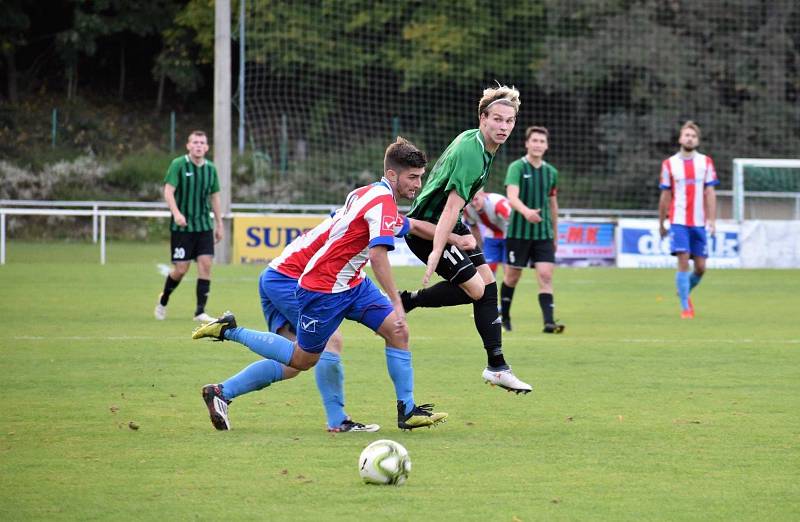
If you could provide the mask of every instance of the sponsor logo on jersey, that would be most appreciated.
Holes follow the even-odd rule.
[[[388,231],[394,232],[394,228],[397,221],[397,216],[382,216],[382,229]]]

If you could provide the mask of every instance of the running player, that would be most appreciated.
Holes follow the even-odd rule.
[[[432,412],[432,405],[417,405],[413,398],[413,375],[405,314],[392,277],[387,252],[394,247],[394,235],[404,235],[412,225],[397,212],[396,200],[397,196],[412,199],[421,185],[421,179],[427,161],[424,154],[406,140],[400,138],[386,150],[384,165],[385,175],[381,181],[351,192],[342,208],[324,231],[305,240],[313,253],[299,278],[296,293],[298,304],[297,337],[294,342],[272,333],[257,332],[237,327],[233,314],[226,314],[218,320],[198,328],[192,338],[210,337],[237,341],[266,358],[256,383],[258,387],[245,390],[229,390],[225,383],[203,387],[203,395],[216,429],[230,429],[226,406],[235,395],[262,388],[316,365],[344,317],[361,322],[385,339],[387,366],[397,394],[398,428],[411,429],[440,423],[448,414]],[[385,291],[385,296],[361,270],[368,260],[371,264],[374,274]],[[293,369],[287,375],[283,369]],[[394,296],[391,303],[386,295]]]
[[[447,238],[451,232],[461,235],[470,234],[469,229],[459,220],[462,209],[486,183],[495,153],[507,139],[514,127],[520,103],[518,90],[504,86],[485,89],[478,105],[479,128],[465,131],[458,135],[438,159],[423,190],[413,204],[408,216],[436,224],[435,235],[433,241],[411,234],[405,239],[409,247],[420,260],[427,263],[423,286],[427,284],[434,271],[446,280],[427,288],[402,294],[403,304],[409,311],[416,307],[440,307],[472,303],[475,326],[482,340],[487,356],[487,365],[481,376],[489,383],[517,393],[530,393],[532,387],[516,377],[505,360],[502,348],[502,333],[497,306],[497,287],[494,276],[479,248],[464,251],[452,245],[447,247]]]
[[[186,146],[188,154],[174,159],[168,169],[163,190],[163,194],[171,213],[171,256],[173,268],[166,277],[163,289],[154,310],[156,320],[165,320],[167,313],[167,306],[170,296],[185,276],[192,260],[196,260],[198,275],[196,285],[196,306],[194,314],[194,321],[206,322],[214,319],[204,311],[210,290],[211,270],[214,253],[214,244],[223,238],[223,227],[217,170],[214,164],[205,158],[209,148],[204,131],[196,130],[189,135]],[[214,212],[214,221],[210,217],[211,207]]]

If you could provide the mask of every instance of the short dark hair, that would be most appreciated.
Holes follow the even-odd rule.
[[[537,133],[544,134],[549,140],[549,133],[548,129],[542,126],[531,126],[526,129],[525,134],[525,140],[527,141],[532,133]]]
[[[419,149],[411,142],[399,136],[398,136],[395,142],[391,143],[387,148],[385,152],[384,163],[384,172],[391,170],[398,172],[411,168],[424,168],[427,164],[428,160],[424,152]]]

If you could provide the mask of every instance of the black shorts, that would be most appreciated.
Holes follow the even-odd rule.
[[[537,262],[555,263],[555,251],[554,240],[550,239],[544,240],[538,240],[506,238],[506,263],[512,267],[523,268],[530,266],[534,266]]]
[[[436,268],[436,273],[453,284],[460,284],[469,280],[477,273],[476,267],[487,263],[480,248],[468,251],[464,251],[453,245],[447,244],[443,252],[442,257]],[[405,237],[408,247],[423,263],[427,263],[428,257],[433,248],[433,241],[425,239],[410,234]],[[459,221],[452,231],[454,234],[461,235],[471,234],[470,229]]]
[[[171,250],[172,262],[184,262],[194,260],[199,256],[204,255],[214,255],[214,235],[213,231],[189,232],[171,231]]]

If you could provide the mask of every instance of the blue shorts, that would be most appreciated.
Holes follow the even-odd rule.
[[[708,257],[708,252],[707,235],[705,227],[693,227],[676,224],[672,224],[669,229],[669,235],[671,247],[671,254],[676,255],[682,253],[690,253],[692,257]]]
[[[504,263],[506,256],[506,242],[504,238],[483,238],[483,252],[486,263]]]
[[[299,305],[299,320],[297,324],[297,342],[301,349],[310,353],[319,353],[323,351],[328,340],[345,318],[359,322],[377,332],[387,316],[393,312],[393,307],[388,299],[370,279],[365,278],[361,283],[347,291],[332,294],[310,291],[298,286],[296,294]]]
[[[262,309],[269,331],[275,333],[283,326],[288,324],[292,332],[296,330],[295,326],[299,316],[299,305],[295,293],[297,286],[297,280],[284,275],[269,267],[261,273],[259,280],[259,292],[261,300]]]

